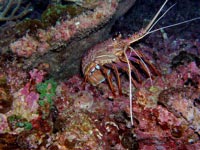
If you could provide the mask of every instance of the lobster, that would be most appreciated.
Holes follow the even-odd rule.
[[[158,30],[174,26],[192,21],[200,18],[200,17],[195,18],[182,22],[152,30],[157,23],[175,4],[170,7],[158,18],[163,8],[166,4],[168,0],[165,1],[160,8],[148,25],[144,28],[143,28],[138,32],[134,33],[133,35],[126,39],[122,39],[120,36],[115,39],[111,38],[103,42],[96,45],[89,50],[85,55],[82,60],[82,71],[85,77],[85,81],[90,82],[93,86],[97,86],[105,80],[107,81],[111,90],[114,96],[116,91],[112,82],[112,72],[115,75],[119,92],[119,94],[122,94],[122,89],[121,84],[120,75],[119,71],[122,71],[128,74],[129,78],[129,94],[130,106],[131,122],[133,125],[132,108],[132,97],[131,86],[132,82],[136,88],[142,80],[144,74],[152,80],[152,77],[157,76],[161,76],[161,74],[157,68],[138,50],[133,49],[130,45],[138,41],[146,36],[151,33],[158,31]],[[143,73],[142,75],[141,70]]]
[[[111,38],[103,42],[98,44],[90,49],[83,58],[82,61],[82,71],[85,77],[85,81],[91,82],[90,83],[94,86],[96,86],[102,82],[106,79],[113,94],[115,95],[115,91],[111,80],[110,72],[113,71],[116,77],[119,91],[119,94],[122,94],[122,90],[119,72],[119,69],[124,71],[128,74],[133,74],[135,78],[131,75],[131,80],[133,84],[137,87],[139,81],[140,83],[142,78],[140,72],[139,72],[138,68],[139,66],[140,70],[143,70],[146,75],[151,78],[151,73],[154,75],[160,75],[160,73],[154,65],[148,61],[144,55],[139,51],[134,50],[130,45],[135,42],[141,39],[149,33],[154,25],[155,25],[155,21],[164,6],[168,0],[165,1],[165,2],[156,14],[152,20],[147,26],[147,27],[132,35],[130,38],[126,39],[122,39],[120,36],[115,39]]]

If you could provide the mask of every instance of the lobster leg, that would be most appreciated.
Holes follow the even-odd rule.
[[[140,57],[138,58],[143,60],[141,61],[137,59],[138,60],[134,60],[137,58],[133,57],[130,57],[130,61],[131,59],[134,63],[135,62],[141,66],[142,66],[142,70],[143,68],[144,70],[148,75],[149,77],[149,74],[147,68],[144,64],[144,63],[147,64],[147,65],[150,69],[154,75],[161,76],[161,73],[157,70],[153,64],[148,61],[148,59],[143,55],[145,54],[143,54],[139,51],[136,52],[134,49],[135,53],[138,54],[133,56]]]
[[[150,77],[152,75],[150,74],[149,68],[147,68],[149,63],[147,63],[145,62],[145,64],[142,61],[144,61],[143,58],[142,61],[137,59],[132,62],[137,63],[140,67],[143,70],[147,76]],[[130,57],[130,60],[132,60],[132,58]],[[147,65],[144,65],[147,64]]]
[[[131,80],[133,84],[136,88],[139,87],[137,82],[132,78],[134,77],[131,77]],[[129,70],[127,68],[125,69],[124,67],[124,71],[128,74],[127,75],[129,74]]]
[[[159,71],[153,66],[155,65],[153,65],[148,61],[147,60],[142,58],[142,61],[133,57],[129,57],[130,60],[134,63],[138,64],[145,73],[146,74],[147,74],[149,78],[151,74],[150,73],[150,69],[152,73],[157,76],[157,75],[160,76],[161,75]]]
[[[140,82],[141,83],[141,77],[140,77],[140,74],[137,69],[135,68],[135,66],[130,63],[131,70],[133,71],[138,82]],[[119,59],[123,62],[125,62],[125,64],[126,66],[125,67],[127,67],[127,63],[126,60],[123,60],[122,58]],[[123,68],[124,66],[121,65],[122,63],[118,63],[118,65],[120,65],[120,68]],[[121,66],[122,66],[122,67]]]
[[[154,75],[161,76],[161,73],[157,70],[153,64],[148,61],[145,61],[145,64],[146,62],[152,71],[153,74],[154,72]]]
[[[107,80],[113,94],[115,97],[115,92],[114,87],[111,80],[111,75],[109,75],[108,70],[102,66],[100,66],[102,72],[105,76]]]
[[[88,75],[86,76],[85,76],[84,80],[81,85],[82,85],[82,86],[85,91],[85,86],[88,79]]]
[[[131,66],[133,71],[134,71],[135,76],[136,76],[139,83],[143,82],[142,81],[141,76],[140,78],[141,74],[142,73],[139,73],[138,69],[133,65],[130,63],[130,67]]]
[[[138,69],[136,69],[136,67],[130,63],[131,70],[134,72],[135,76],[136,77],[138,82],[141,83],[142,81],[141,82],[141,77],[139,76],[141,76],[139,72],[138,73]]]
[[[117,79],[117,83],[119,91],[119,95],[122,95],[122,90],[121,83],[118,70],[116,66],[117,65],[113,65],[112,63],[111,67],[114,71],[115,75]]]
[[[128,76],[129,73],[129,69],[128,71],[127,63],[126,66],[122,66],[121,63],[117,63],[122,70],[127,73]],[[133,79],[133,77],[131,77],[131,80],[134,86],[137,87],[138,87],[138,84],[137,84],[136,80]]]

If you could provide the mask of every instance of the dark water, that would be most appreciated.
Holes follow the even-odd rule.
[[[133,33],[140,30],[141,28],[146,26],[151,20],[156,13],[164,2],[164,0],[160,1],[154,0],[137,0],[134,6],[122,17],[118,20],[113,28],[112,32],[119,32],[127,36],[127,34]],[[200,17],[200,10],[199,12],[200,5],[199,1],[193,0],[169,0],[161,13],[164,13],[168,8],[174,4],[176,5],[160,20],[154,28],[155,29],[168,25],[191,19],[196,17]],[[183,31],[194,32],[194,29],[197,29],[200,24],[200,19],[197,20],[186,24],[185,24],[174,27],[167,29],[168,32],[172,34],[178,33],[179,35]],[[199,37],[200,39],[200,34]]]

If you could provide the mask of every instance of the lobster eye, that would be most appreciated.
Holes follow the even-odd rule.
[[[101,66],[97,65],[94,67],[98,70],[101,68],[99,67]]]

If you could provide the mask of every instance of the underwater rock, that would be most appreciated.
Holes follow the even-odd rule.
[[[173,112],[177,117],[181,117],[183,118],[188,122],[190,127],[196,132],[200,135],[200,112],[199,108],[194,105],[195,104],[194,100],[199,98],[200,96],[200,91],[196,89],[192,89],[187,87],[185,88],[175,88],[167,89],[161,92],[159,96],[159,102],[161,103],[169,109],[169,111]]]

